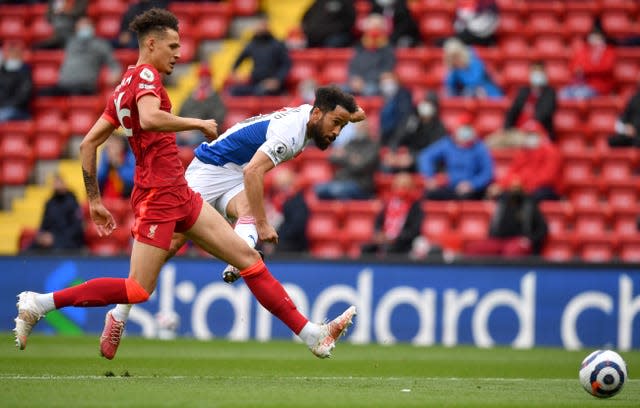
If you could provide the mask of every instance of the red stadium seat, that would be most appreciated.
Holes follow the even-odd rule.
[[[618,236],[623,237],[635,236],[639,235],[638,222],[638,218],[640,215],[640,207],[636,202],[628,206],[615,208],[612,211],[612,226],[613,230]]]
[[[460,212],[457,227],[457,232],[466,240],[485,238],[488,234],[491,217],[495,208],[495,202],[491,201],[462,201],[460,207]]]
[[[575,208],[598,208],[601,204],[601,188],[599,184],[593,182],[594,177],[592,176],[585,176],[584,180],[574,179],[570,182],[565,179],[567,192],[567,196]]]
[[[29,39],[33,42],[38,42],[49,38],[53,36],[54,32],[54,28],[47,20],[45,16],[38,16],[31,21],[29,30],[31,38]]]
[[[616,254],[617,242],[615,236],[611,235],[599,235],[601,236],[591,237],[585,239],[581,239],[579,243],[580,248],[579,251],[579,255],[582,261],[599,263],[604,262],[611,262]]]
[[[424,215],[423,222],[421,226],[421,234],[429,239],[429,241],[442,244],[442,239],[450,234],[455,227],[459,212],[459,203],[456,201],[436,201],[431,200],[422,202],[422,208]]]
[[[5,158],[0,160],[0,185],[22,185],[26,184],[29,178],[31,170],[31,163],[30,159],[22,158]]]
[[[348,76],[348,71],[346,63],[340,64],[335,64],[327,63],[322,70],[320,75],[321,83],[325,85],[336,84],[343,84],[347,82]]]
[[[419,22],[419,28],[423,41],[428,44],[432,44],[438,40],[450,37],[454,34],[453,27],[453,20],[451,14],[448,12],[444,12],[436,10],[430,10],[422,16]]]
[[[619,256],[622,261],[627,262],[631,262],[640,263],[640,235],[634,235],[636,236],[620,237],[619,246]]]
[[[259,0],[232,0],[232,12],[234,16],[251,16],[256,14],[259,9]]]
[[[608,226],[608,220],[610,211],[606,204],[601,204],[598,206],[593,206],[589,207],[583,206],[576,206],[575,211],[574,232],[578,238],[603,236],[607,232]]]
[[[0,17],[0,36],[4,41],[11,40],[17,40],[26,43],[30,42],[30,34],[29,30],[25,30],[26,22],[27,22],[26,18],[16,15],[4,15]]]
[[[319,242],[312,242],[310,245],[310,251],[313,256],[317,258],[324,259],[337,259],[343,257],[345,253],[340,242],[324,241]]]
[[[571,235],[564,235],[560,237],[549,237],[546,242],[542,252],[542,255],[545,260],[553,262],[565,262],[573,260],[575,256],[575,242]]]
[[[565,159],[563,165],[563,172],[562,177],[565,182],[569,184],[574,183],[581,183],[583,182],[592,183],[595,175],[594,169],[597,163],[597,158],[595,153],[590,151],[581,151],[574,154],[565,154]]]
[[[567,201],[542,201],[540,204],[540,209],[547,222],[550,236],[562,236],[566,234],[572,224],[574,215],[574,210],[572,204]]]
[[[616,209],[633,208],[640,197],[640,181],[635,176],[634,178],[618,180],[611,180],[605,183],[609,205]]]
[[[97,17],[97,20],[95,26],[96,35],[105,39],[111,39],[117,37],[119,33],[121,24],[121,13],[103,12]]]
[[[590,4],[583,2],[568,2],[567,8],[571,8],[566,13],[564,21],[564,25],[571,37],[580,39],[585,38],[592,28],[594,18],[598,12],[596,4]]]
[[[57,83],[59,72],[59,65],[50,63],[34,63],[32,70],[32,77],[35,87],[47,87],[55,85]]]
[[[100,111],[104,104],[100,97],[96,96],[76,96],[68,98],[68,105],[69,109],[68,114],[69,131],[74,135],[85,135],[93,125],[97,119]]]

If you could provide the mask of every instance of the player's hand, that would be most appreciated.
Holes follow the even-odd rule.
[[[278,243],[278,235],[275,229],[267,222],[257,222],[256,227],[258,234],[259,240],[265,242],[270,242],[276,244]]]
[[[204,120],[203,119],[200,131],[201,130],[208,142],[216,139],[218,136],[217,126],[217,122],[213,119],[208,119],[210,120]]]
[[[358,106],[356,112],[355,112],[350,115],[350,122],[354,122],[353,123],[362,121],[362,120],[366,119],[366,115],[364,111],[361,107]]]
[[[101,237],[110,235],[116,227],[116,223],[112,215],[106,208],[102,203],[91,203],[90,206],[90,215],[97,228],[98,234]]]

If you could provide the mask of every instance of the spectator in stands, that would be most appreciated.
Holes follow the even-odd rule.
[[[135,157],[124,135],[118,132],[114,132],[107,141],[101,153],[97,171],[97,177],[99,186],[103,197],[114,198],[129,198],[133,189],[135,165]]]
[[[571,84],[565,87],[560,90],[560,98],[565,99],[588,99],[595,96],[609,95],[615,89],[615,78],[613,74],[616,60],[615,48],[607,44],[605,35],[599,26],[595,25],[591,32],[587,36],[586,44],[580,44],[576,49],[571,60],[570,65],[573,76]]]
[[[372,4],[371,12],[382,15],[387,21],[387,25],[392,28],[391,31],[390,40],[394,47],[412,47],[417,45],[421,40],[419,29],[407,5],[406,0],[371,0]]]
[[[444,44],[444,62],[447,69],[444,85],[447,96],[458,96],[484,98],[496,98],[502,96],[502,91],[495,85],[486,69],[484,64],[473,49],[466,45],[456,38],[450,38]]]
[[[50,96],[85,95],[92,95],[98,93],[99,80],[101,69],[105,66],[109,68],[108,85],[113,85],[120,80],[121,68],[119,63],[114,57],[112,47],[106,40],[95,37],[93,24],[88,17],[81,17],[76,24],[76,33],[68,42],[65,48],[64,59],[61,67],[57,84],[52,87],[42,89],[39,94]]]
[[[285,81],[291,68],[292,63],[287,49],[284,43],[275,38],[269,30],[267,16],[261,16],[256,26],[253,37],[237,58],[233,66],[234,72],[246,58],[250,58],[253,62],[253,68],[248,83],[240,83],[244,80],[234,73],[234,82],[238,83],[230,88],[230,93],[235,96],[260,95],[281,95],[285,90]]]
[[[490,46],[496,44],[496,32],[499,25],[499,10],[495,0],[458,0],[456,5],[454,25],[454,30],[458,38],[467,45]]]
[[[8,42],[4,48],[4,58],[0,58],[0,122],[15,120],[25,120],[31,117],[29,106],[32,98],[33,85],[31,67],[24,62],[23,57],[24,52],[23,45],[19,42]]]
[[[349,63],[348,72],[348,80],[347,89],[350,93],[367,96],[376,95],[380,94],[379,86],[381,74],[385,72],[393,71],[396,63],[394,48],[389,43],[389,38],[387,32],[386,23],[383,17],[378,14],[371,14],[363,21],[363,34],[360,43],[356,46],[354,55]]]
[[[46,203],[42,220],[41,225],[29,249],[37,251],[55,252],[67,250],[76,250],[84,248],[84,229],[83,224],[82,211],[75,196],[68,188],[65,182],[59,174],[55,174],[53,184],[53,195]]]
[[[374,174],[378,166],[378,158],[379,144],[373,139],[366,120],[356,124],[356,130],[352,139],[342,147],[334,147],[328,160],[337,168],[333,181],[316,185],[315,190],[317,197],[321,199],[337,199],[341,200],[358,199],[370,199],[375,193]]]
[[[513,158],[507,171],[488,188],[488,196],[493,199],[506,191],[522,191],[530,198],[536,202],[543,200],[559,200],[562,187],[560,177],[562,166],[562,159],[560,151],[548,138],[544,129],[540,124],[533,120],[523,126],[525,137],[523,148],[519,149]]]
[[[215,119],[218,124],[224,124],[226,113],[226,107],[220,95],[215,89],[212,84],[212,78],[211,71],[208,64],[202,63],[198,69],[198,82],[191,94],[182,105],[179,112],[179,116],[203,119]],[[179,146],[195,146],[206,140],[203,134],[196,130],[177,132],[177,142]]]
[[[441,139],[447,133],[439,115],[439,103],[437,93],[429,91],[426,95],[424,100],[420,101],[416,109],[401,125],[388,143],[389,151],[382,157],[382,170],[386,172],[395,172],[404,171],[413,172],[417,171],[416,166],[416,158],[419,152],[428,146]]]
[[[535,200],[528,197],[520,190],[514,190],[501,195],[491,221],[487,239],[469,242],[466,246],[464,252],[467,256],[499,256],[507,258],[516,258],[533,255],[539,255],[543,248],[548,231],[547,223]]]
[[[113,42],[113,46],[116,48],[121,48],[138,49],[138,43],[137,38],[134,32],[130,30],[129,26],[130,24],[136,16],[152,8],[167,8],[170,2],[169,0],[141,0],[132,2],[122,16],[118,37]]]
[[[640,85],[635,94],[628,100],[624,110],[615,124],[615,133],[609,137],[608,142],[609,146],[614,147],[640,147]]]
[[[86,15],[88,3],[88,0],[48,0],[48,5],[46,18],[53,28],[53,35],[49,38],[34,44],[32,48],[39,49],[60,49],[65,47],[67,43],[73,36],[75,29],[76,22],[82,17]]]
[[[296,182],[296,173],[289,167],[285,166],[279,167],[274,171],[273,186],[273,191],[266,206],[270,224],[276,228],[279,237],[277,247],[263,242],[263,248],[267,254],[274,252],[305,252],[308,248],[308,241],[306,237],[306,229],[310,213],[303,191]]]
[[[399,80],[395,73],[391,72],[383,72],[380,77],[380,83],[379,87],[384,99],[384,103],[380,112],[380,117],[381,145],[388,146],[390,140],[399,127],[406,122],[406,120],[412,113],[415,109],[412,100],[412,95],[410,90],[400,84]]]
[[[354,2],[350,0],[315,0],[310,7],[304,14],[302,20],[302,29],[306,38],[308,48],[323,47],[346,47],[351,46],[354,40],[353,35],[353,30],[356,18],[356,14]]]
[[[487,137],[487,145],[491,148],[497,148],[520,147],[524,140],[524,133],[520,128],[529,121],[534,120],[542,124],[550,138],[554,140],[553,118],[556,108],[556,90],[548,84],[543,61],[535,61],[530,64],[529,79],[529,85],[521,86],[511,106],[506,113],[504,127]]]
[[[419,236],[424,215],[421,208],[420,193],[410,173],[399,173],[393,178],[390,196],[383,209],[378,215],[375,224],[375,231],[371,242],[362,245],[362,253],[374,253],[380,256],[388,254],[401,254],[408,255],[411,250],[414,239]]]
[[[486,189],[493,179],[494,173],[494,164],[489,150],[483,141],[477,138],[475,130],[472,125],[472,116],[468,114],[462,114],[458,119],[453,136],[443,138],[429,146],[419,153],[417,164],[420,172],[426,179],[426,198],[433,200],[480,199],[484,197]],[[438,174],[438,169],[443,167],[443,171]]]

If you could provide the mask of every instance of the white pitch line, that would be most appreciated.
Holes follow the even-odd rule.
[[[296,376],[292,377],[280,377],[280,379],[303,380],[316,380],[323,381],[327,380],[350,381],[368,381],[372,380],[381,381],[413,381],[417,380],[434,381],[474,381],[497,382],[551,381],[573,381],[573,379],[563,378],[512,378],[490,377],[486,378],[470,377],[364,377],[342,376]],[[152,376],[146,375],[140,376],[134,375],[126,376],[116,375],[112,376],[98,375],[83,375],[67,376],[45,375],[34,376],[18,375],[6,375],[0,374],[0,380],[14,380],[18,381],[41,380],[57,380],[61,381],[72,380],[102,380],[123,379],[127,380],[132,379],[155,379],[184,380],[203,379],[207,380],[222,379],[229,379],[229,377],[219,376]],[[271,377],[259,376],[238,376],[232,378],[238,380],[245,380],[268,379]],[[628,382],[640,382],[640,379],[627,379]]]

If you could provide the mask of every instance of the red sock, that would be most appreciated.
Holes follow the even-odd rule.
[[[64,289],[53,293],[54,302],[57,309],[68,306],[90,307],[97,306],[102,306],[112,304],[128,304],[144,302],[148,299],[149,295],[134,279],[114,278],[96,278],[75,286]]]
[[[284,288],[271,274],[262,260],[240,272],[246,284],[260,303],[262,305],[274,315],[287,325],[295,334],[299,334],[308,321],[297,309],[294,303],[292,302]]]

